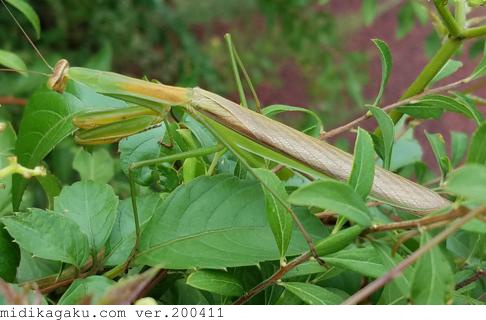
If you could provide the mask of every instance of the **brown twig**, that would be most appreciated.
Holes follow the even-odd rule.
[[[366,230],[366,233],[373,233],[394,230],[401,229],[420,228],[420,227],[440,222],[454,219],[465,215],[469,211],[465,208],[461,207],[446,214],[438,215],[430,217],[426,217],[418,219],[391,223],[387,224],[377,225],[373,226]]]
[[[286,265],[279,267],[281,268],[270,277],[259,284],[246,293],[236,300],[233,304],[236,305],[240,305],[245,303],[251,299],[251,298],[279,280],[288,272],[300,264],[308,260],[313,255],[309,252],[306,252],[297,258],[293,260]]]
[[[27,104],[27,100],[26,99],[9,96],[3,96],[5,97],[0,97],[0,105],[16,105],[23,106]]]
[[[384,275],[372,282],[367,286],[354,294],[342,304],[351,305],[357,304],[378,290],[389,282],[398,277],[402,272],[405,269],[414,263],[423,255],[446,239],[452,234],[462,227],[466,223],[475,217],[486,213],[486,205],[471,211],[467,214],[451,223],[448,228],[445,229],[427,243],[414,252]]]
[[[478,280],[484,276],[486,276],[486,270],[480,270],[475,273],[475,274],[468,278],[456,284],[455,289],[456,290],[458,290]]]
[[[448,91],[456,87],[471,81],[470,77],[465,78],[449,84],[435,88],[427,90],[419,94],[406,99],[401,100],[383,107],[383,111],[388,111],[407,104],[431,94],[434,94],[443,92]],[[343,133],[356,127],[359,123],[372,117],[369,113],[367,113],[341,126],[321,134],[320,139],[325,140],[335,136]]]

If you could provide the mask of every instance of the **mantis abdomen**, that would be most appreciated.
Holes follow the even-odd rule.
[[[191,103],[192,107],[213,119],[219,123],[273,150],[283,154],[331,177],[341,180],[347,180],[352,172],[353,156],[325,142],[312,137],[292,128],[250,110],[242,107],[235,103],[222,97],[199,88],[194,88]],[[376,166],[374,180],[371,192],[371,196],[381,201],[415,212],[426,213],[441,209],[451,204],[445,199],[433,191],[380,167]]]

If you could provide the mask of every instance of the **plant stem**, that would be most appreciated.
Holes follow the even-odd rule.
[[[442,0],[434,0],[434,4],[444,24],[452,37],[458,37],[461,33],[461,28],[454,17],[452,15],[448,8],[447,3]]]
[[[466,215],[451,223],[448,228],[445,229],[427,243],[421,247],[384,275],[372,282],[362,289],[357,292],[345,301],[343,304],[348,305],[358,304],[361,301],[365,299],[385,285],[400,275],[402,271],[417,261],[423,255],[446,239],[452,234],[462,227],[466,223],[478,216],[486,213],[486,206],[481,207],[471,211]]]
[[[483,25],[483,26],[466,29],[467,30],[463,31],[462,36],[467,39],[479,37],[484,36],[486,35],[486,25]]]
[[[458,290],[480,279],[481,277],[486,276],[486,270],[479,270],[472,276],[460,282],[455,286],[455,290]]]

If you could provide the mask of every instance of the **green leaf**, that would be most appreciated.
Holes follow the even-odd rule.
[[[89,244],[86,236],[74,222],[59,213],[37,209],[32,209],[27,213],[20,213],[14,216],[3,217],[2,220],[11,236],[13,237],[20,247],[28,251],[41,258],[57,261],[61,261],[81,267],[87,259],[89,254]]]
[[[426,131],[425,132],[426,137],[430,144],[435,157],[440,169],[441,173],[441,179],[445,178],[451,169],[451,163],[447,155],[446,150],[445,141],[443,137],[440,133],[430,134]]]
[[[365,25],[368,26],[372,24],[375,19],[377,12],[377,7],[376,0],[364,0],[362,4],[362,12]]]
[[[2,122],[5,124],[5,128],[0,134],[0,169],[6,167],[8,164],[8,157],[12,156],[14,151],[16,138],[15,132],[12,126],[9,122]],[[12,177],[8,176],[0,180],[0,185],[4,185],[0,190],[0,217],[4,212],[8,211],[11,201],[11,197]]]
[[[292,233],[293,220],[287,209],[290,205],[286,202],[287,208],[273,195],[275,194],[282,200],[287,201],[288,196],[284,185],[272,171],[265,169],[254,169],[254,172],[265,185],[262,188],[265,195],[265,206],[268,220],[281,256],[284,257],[289,245]],[[268,188],[272,191],[270,192],[267,188]]]
[[[421,24],[424,25],[428,22],[429,13],[428,12],[427,6],[423,3],[413,1],[411,2],[415,15]]]
[[[190,274],[185,282],[190,286],[202,290],[207,291],[221,295],[226,296],[239,296],[245,293],[244,288],[237,278],[227,272],[219,270],[199,270],[201,271],[196,271]]]
[[[416,103],[419,104],[424,104],[439,107],[447,111],[458,113],[475,120],[478,125],[481,124],[484,117],[482,115],[472,103],[468,103],[466,99],[459,97],[455,99],[447,96],[437,95],[431,95],[425,97]]]
[[[45,176],[41,176],[37,177],[37,179],[40,185],[41,185],[44,192],[48,201],[48,209],[53,209],[54,207],[54,198],[60,194],[62,188],[62,184],[57,177],[52,174],[49,173]]]
[[[74,132],[76,129],[72,123],[72,118],[77,112],[95,109],[104,110],[116,107],[122,107],[127,105],[124,102],[98,94],[91,89],[74,81],[69,81],[67,90],[62,95],[45,87],[41,88],[32,95],[25,109],[20,126],[15,152],[18,157],[19,163],[27,167],[32,168],[39,164],[44,157],[59,143],[65,138]],[[12,195],[13,209],[18,210],[23,194],[28,183],[23,177],[17,175],[13,177]]]
[[[20,263],[17,270],[17,283],[30,282],[37,281],[37,280],[54,274],[58,274],[62,267],[62,262],[58,261],[54,261],[40,258],[32,255],[32,253],[28,252],[24,249],[21,248],[20,253],[21,256]]]
[[[468,199],[482,203],[486,203],[486,166],[477,164],[469,164],[451,173],[448,180],[445,185],[446,190]]]
[[[223,268],[235,266],[253,265],[263,261],[279,260],[279,253],[274,243],[274,238],[265,214],[265,204],[262,189],[256,181],[242,180],[226,175],[209,176],[199,177],[184,185],[180,186],[170,194],[161,207],[148,223],[140,239],[139,252],[135,259],[135,263],[173,269],[206,268]],[[302,213],[296,212],[304,226],[315,240],[326,232],[321,223],[314,216],[307,212]],[[308,250],[308,246],[299,231],[294,228],[287,255],[295,255]]]
[[[353,248],[342,250],[326,256],[325,260],[329,265],[353,271],[370,277],[377,278],[383,275],[387,270],[373,247],[367,247],[363,248]]]
[[[477,128],[472,137],[472,138],[467,157],[467,163],[471,163],[486,164],[486,123],[482,123],[480,127]]]
[[[132,163],[156,158],[161,156],[161,145],[159,143],[166,133],[165,125],[155,128],[130,136],[119,143],[119,150],[122,169],[128,176],[128,168]],[[144,185],[151,179],[153,168],[146,166],[145,167],[134,169],[134,178],[137,183]]]
[[[373,141],[368,132],[360,128],[358,130],[354,151],[354,158],[352,170],[349,179],[349,185],[365,200],[371,190],[373,182],[375,165],[374,160],[375,154],[373,146]]]
[[[410,128],[394,143],[393,150],[391,159],[390,170],[395,171],[404,167],[420,162],[422,158],[423,154],[422,147],[419,141],[414,138],[414,128]]]
[[[295,205],[308,206],[312,206],[333,211],[361,225],[366,226],[371,225],[371,220],[368,209],[360,196],[348,185],[341,182],[328,180],[330,181],[319,181],[303,186],[292,193],[289,198],[289,202]]]
[[[111,186],[91,181],[81,181],[62,189],[60,196],[55,199],[54,210],[63,214],[68,218],[75,222],[88,237],[90,248],[98,252],[102,249],[110,234],[116,219],[117,214],[118,198],[115,194]]]
[[[277,284],[282,286],[289,291],[298,297],[307,304],[314,305],[337,305],[342,303],[344,299],[337,294],[329,290],[314,284],[299,282],[281,282]]]
[[[68,305],[85,304],[89,302],[94,305],[98,299],[104,294],[109,287],[113,286],[116,282],[105,277],[95,275],[82,279],[78,279],[74,281],[64,293],[61,297],[58,302],[59,305]]]
[[[453,74],[462,67],[463,63],[459,61],[451,59],[446,62],[446,63],[430,82],[428,86],[431,86],[439,81],[448,77]]]
[[[383,167],[388,170],[390,167],[393,148],[395,131],[394,130],[394,124],[392,120],[386,112],[379,108],[372,106],[371,105],[370,110],[375,118],[381,131],[381,136],[373,135],[374,142],[375,140],[376,150],[380,156],[383,160]]]
[[[389,48],[387,44],[383,41],[379,39],[372,39],[373,42],[379,50],[380,54],[382,73],[379,92],[378,93],[374,103],[372,104],[375,106],[379,105],[390,75],[392,66],[392,56]]]
[[[121,264],[128,259],[135,245],[135,229],[132,204],[131,199],[126,199],[121,201],[118,207],[118,212],[116,221],[109,238],[106,248],[106,258],[105,265],[113,266]],[[141,232],[145,229],[145,227],[154,214],[160,211],[163,199],[158,194],[149,194],[137,197],[137,206],[139,214],[139,220]]]
[[[300,131],[315,137],[319,137],[323,129],[323,125],[321,120],[319,116],[313,111],[309,109],[279,104],[276,105],[271,105],[262,109],[262,113],[268,117],[272,118],[274,116],[284,112],[301,112],[306,114],[310,116],[311,125]]]
[[[443,114],[444,110],[440,106],[427,104],[413,103],[415,104],[408,104],[403,106],[396,109],[400,112],[411,116],[418,119],[439,119]]]
[[[462,132],[451,131],[450,133],[451,137],[451,158],[452,166],[455,167],[459,165],[462,161],[464,158],[466,151],[468,147],[468,135]]]
[[[414,18],[414,9],[412,5],[412,2],[406,2],[400,9],[397,16],[398,20],[398,23],[396,31],[396,36],[399,40],[400,39],[404,37],[412,30],[415,23]]]
[[[109,152],[105,149],[95,149],[92,153],[88,152],[81,147],[76,154],[73,161],[73,168],[80,174],[81,180],[90,180],[101,183],[108,183],[113,178],[114,174],[114,161]]]
[[[383,304],[398,304],[398,302],[404,303],[410,291],[409,269],[406,269],[405,274],[402,274],[396,278],[391,282],[385,286],[381,296],[380,297],[380,302]],[[392,257],[391,248],[383,243],[379,242],[373,242],[372,244],[382,262],[383,265],[387,271],[391,270],[393,268],[403,260],[396,252]]]
[[[11,69],[16,70],[21,74],[25,76],[28,74],[24,71],[28,69],[26,65],[22,59],[17,55],[11,52],[3,50],[0,50],[0,65],[4,66]]]
[[[315,245],[316,252],[321,256],[326,256],[330,254],[334,253],[343,249],[355,241],[357,238],[365,228],[359,225],[355,225],[340,231],[334,234],[332,234],[317,242]]]
[[[486,42],[485,40],[483,47],[483,54],[481,59],[479,63],[471,74],[471,78],[474,79],[476,79],[485,75],[486,67]]]
[[[37,14],[30,5],[30,4],[25,1],[21,0],[6,0],[7,4],[8,3],[20,11],[27,19],[30,23],[34,29],[36,34],[36,38],[39,39],[40,37],[40,30],[41,32],[40,22],[39,18]]]
[[[0,224],[0,253],[1,251],[0,260],[0,278],[8,282],[12,282],[15,280],[17,272],[17,268],[20,262],[20,251],[18,246],[13,241],[13,240],[5,229],[3,225]]]
[[[415,270],[411,285],[411,299],[414,304],[428,305],[432,304],[437,305],[447,304],[451,300],[454,287],[454,277],[449,263],[441,251],[440,247],[435,246],[431,249],[419,259],[415,267]],[[421,239],[421,247],[426,244],[432,239],[428,233],[423,232]]]

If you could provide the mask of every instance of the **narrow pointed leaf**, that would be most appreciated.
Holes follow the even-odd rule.
[[[187,277],[186,283],[191,286],[198,289],[214,293],[225,296],[238,296],[242,295],[245,291],[243,286],[238,279],[229,273],[224,271],[218,270],[201,270],[192,273]]]
[[[23,0],[6,0],[7,4],[8,3],[20,11],[27,19],[30,23],[34,29],[36,34],[37,39],[40,38],[41,27],[40,26],[40,22],[39,18],[37,14],[30,5],[30,4]]]
[[[373,135],[373,137],[376,146],[376,150],[380,156],[383,160],[383,167],[388,170],[390,167],[393,148],[395,131],[394,130],[394,123],[386,112],[379,108],[373,106],[369,108],[371,112],[375,118],[381,131],[381,136]]]
[[[365,200],[371,190],[373,182],[375,165],[374,160],[375,153],[373,147],[373,141],[370,135],[359,127],[355,145],[353,166],[349,180],[349,185]]]
[[[379,91],[373,105],[377,106],[380,102],[382,97],[390,75],[392,66],[392,56],[389,48],[387,44],[383,41],[379,39],[373,39],[372,41],[378,49],[380,54],[382,73]]]
[[[28,69],[23,60],[17,55],[11,52],[3,50],[0,50],[0,65],[14,70],[18,70],[19,73],[23,75],[28,75],[24,71]]]
[[[337,294],[329,290],[319,286],[313,284],[300,282],[282,282],[278,284],[282,286],[287,290],[294,294],[307,304],[314,305],[336,305],[342,303],[344,299]]]
[[[486,164],[486,123],[484,123],[479,127],[477,128],[472,137],[472,138],[467,157],[467,163],[471,163]]]

